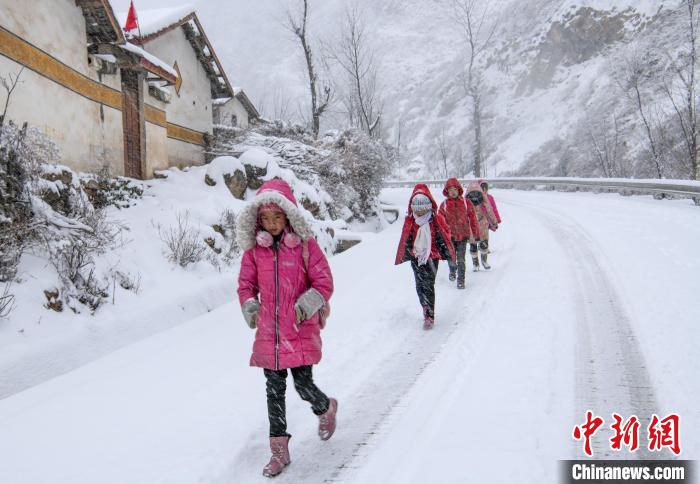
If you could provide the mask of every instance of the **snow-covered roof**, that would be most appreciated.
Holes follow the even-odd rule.
[[[189,16],[195,13],[195,9],[192,5],[186,4],[186,5],[164,8],[160,8],[136,11],[140,29],[137,35],[143,38],[148,37],[179,23]],[[125,25],[128,14],[128,12],[119,12],[117,17],[121,26]]]
[[[252,102],[241,88],[235,94],[235,96],[243,105],[251,118],[259,118],[260,114],[255,107]]]
[[[216,99],[212,102],[216,106],[220,106],[225,104],[235,97],[243,106],[246,110],[251,118],[260,118],[260,114],[255,107],[252,102],[245,93],[242,88],[238,87],[232,87],[234,96],[225,98]]]
[[[119,45],[119,47],[125,50],[133,53],[145,59],[152,64],[164,70],[176,78],[178,77],[177,71],[172,67],[154,55],[144,50],[144,49],[129,42],[124,43],[126,44]]]
[[[106,62],[113,63],[117,63],[117,59],[114,55],[110,54],[95,54],[95,58],[96,57]]]
[[[177,28],[182,27],[200,62],[211,82],[213,98],[233,97],[233,90],[222,66],[197,16],[195,9],[190,5],[146,10],[136,10],[140,31],[129,33],[129,39],[132,44],[143,45]],[[128,12],[123,12],[117,15],[121,25],[125,24]]]

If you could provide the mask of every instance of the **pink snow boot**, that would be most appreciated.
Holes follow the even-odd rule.
[[[281,473],[286,466],[291,462],[288,447],[290,436],[282,436],[278,437],[270,437],[270,446],[272,454],[270,461],[263,469],[263,475],[267,477],[273,477]]]
[[[424,322],[423,329],[425,330],[429,330],[433,329],[435,323],[434,322],[434,316],[431,316],[429,310],[426,306],[424,309]]]
[[[329,440],[335,431],[336,425],[336,416],[338,404],[337,400],[330,397],[328,410],[323,414],[319,416],[319,430],[318,432],[321,440]]]

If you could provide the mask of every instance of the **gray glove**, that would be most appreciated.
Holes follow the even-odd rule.
[[[310,318],[318,311],[324,307],[325,301],[322,295],[314,288],[310,288],[300,296],[294,306],[297,320],[299,322],[304,321]]]
[[[255,329],[257,324],[257,320],[259,312],[260,307],[260,303],[255,299],[249,299],[243,304],[242,308],[242,312],[245,320],[248,325],[251,329]]]

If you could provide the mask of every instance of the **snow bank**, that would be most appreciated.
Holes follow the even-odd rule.
[[[241,155],[240,160],[242,163],[260,168],[266,168],[269,162],[274,160],[273,156],[268,152],[260,148],[251,148]]]
[[[229,175],[234,173],[237,171],[241,171],[245,172],[245,168],[239,159],[231,156],[222,156],[214,159],[208,164],[206,172],[209,177],[215,180],[221,179],[225,175]]]
[[[143,198],[129,201],[125,208],[108,207],[107,212],[110,219],[124,227],[119,246],[100,257],[96,264],[96,273],[109,277],[109,295],[94,315],[73,313],[67,308],[60,313],[47,309],[44,291],[53,291],[62,285],[53,267],[42,257],[26,254],[20,263],[17,283],[11,287],[16,298],[16,308],[8,320],[0,323],[0,398],[19,391],[60,374],[149,335],[169,328],[234,299],[234,287],[238,269],[237,260],[230,265],[223,263],[227,242],[221,232],[225,214],[236,215],[247,202],[234,198],[224,182],[209,187],[204,181],[206,174],[217,181],[238,170],[246,172],[246,165],[267,170],[262,179],[281,178],[290,184],[304,215],[311,224],[321,246],[329,256],[335,249],[337,240],[349,237],[342,234],[348,225],[343,221],[332,221],[325,208],[331,197],[315,186],[298,178],[292,170],[278,166],[279,159],[259,147],[244,151],[240,159],[230,156],[217,157],[209,165],[188,167],[185,171],[173,168],[159,173],[166,178],[132,182],[143,190]],[[178,217],[185,218],[206,250],[204,259],[183,269],[170,263],[166,258],[167,251],[161,235],[177,225]],[[81,175],[59,165],[45,165],[42,170],[56,181],[40,179],[41,189],[57,193],[65,187],[60,175],[69,171],[73,184],[79,187]],[[53,225],[75,227],[75,220],[52,217]],[[136,288],[126,289],[121,286],[122,278],[131,281]],[[254,196],[255,190],[247,189],[246,198]],[[45,203],[37,198],[36,207],[44,207]]]

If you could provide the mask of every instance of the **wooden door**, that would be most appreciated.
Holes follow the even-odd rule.
[[[125,176],[139,179],[143,179],[143,171],[142,167],[145,161],[145,135],[143,99],[143,88],[142,75],[137,71],[123,68],[121,72],[122,84],[122,105],[124,148],[124,172]]]

